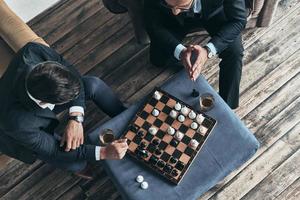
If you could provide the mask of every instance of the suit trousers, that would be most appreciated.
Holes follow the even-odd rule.
[[[102,80],[96,77],[92,76],[85,76],[82,78],[83,82],[85,91],[85,96],[87,101],[92,100],[96,104],[98,108],[105,112],[105,113],[111,117],[113,117],[124,111],[126,108],[118,98],[113,92],[110,87],[105,84]],[[47,158],[37,155],[37,158],[57,168],[70,171],[72,172],[76,172],[80,171],[86,167],[87,163],[86,161],[63,162],[59,161],[54,161],[50,159],[52,158]],[[72,105],[66,104],[62,105],[57,105],[53,111],[57,114],[69,108]],[[99,141],[93,141],[85,140],[92,144],[99,144]],[[59,135],[55,134],[55,138],[60,141],[61,137]],[[97,137],[90,137],[93,138],[99,138]]]
[[[233,42],[229,44],[227,48],[221,52],[218,52],[218,56],[222,59],[219,65],[220,70],[219,77],[219,94],[228,105],[233,109],[237,108],[239,105],[239,89],[242,72],[242,62],[244,49],[243,47],[241,33]],[[182,41],[187,34],[203,28],[208,32],[211,37],[217,35],[222,26],[224,26],[227,22],[226,16],[223,11],[221,11],[210,19],[208,20],[203,20],[200,18],[186,18],[184,21],[184,25],[180,26],[173,27],[166,27],[179,41]],[[151,37],[150,52],[150,59],[152,63],[156,66],[161,67],[174,63],[175,59],[173,55],[171,56],[165,52],[161,51],[160,44],[156,43]]]

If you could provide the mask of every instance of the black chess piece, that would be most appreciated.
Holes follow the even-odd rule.
[[[163,167],[163,171],[167,173],[171,173],[172,169],[172,166],[167,164],[166,164],[164,168]]]
[[[195,89],[193,89],[191,96],[194,97],[198,97],[199,96],[199,92]]]
[[[147,144],[145,143],[147,142],[141,142],[140,145],[141,148],[145,148]]]
[[[155,152],[156,155],[161,155],[162,153],[163,152],[159,149],[156,149]]]
[[[149,162],[151,165],[155,165],[158,161],[158,158],[152,155],[149,160]]]
[[[178,175],[178,171],[175,169],[173,169],[171,173],[172,176],[176,177]]]
[[[181,169],[182,171],[185,166],[184,163],[179,161],[176,165],[175,167],[179,170],[181,171]]]
[[[178,145],[178,141],[173,139],[170,143],[171,146],[176,147]]]
[[[143,132],[145,131],[140,130],[137,132],[137,136],[142,137],[143,137],[145,133]]]
[[[160,141],[160,140],[156,138],[156,140],[155,138],[152,142],[155,146],[159,145]]]
[[[160,159],[157,163],[157,166],[161,168],[163,168],[165,166],[165,162],[161,160]]]
[[[174,164],[179,160],[174,157],[171,157],[170,159],[170,163],[173,164]]]

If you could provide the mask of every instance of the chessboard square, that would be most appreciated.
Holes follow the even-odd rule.
[[[162,120],[160,121],[165,121],[167,119],[168,115],[165,113],[161,112],[159,116],[158,115],[158,119]]]
[[[163,138],[165,134],[162,130],[158,130],[158,132],[156,134],[157,137],[161,139]]]
[[[172,155],[167,154],[169,153],[164,152],[161,156],[160,159],[161,159],[166,162],[168,161],[171,156]]]
[[[186,119],[183,123],[185,125],[189,127],[190,127],[190,126],[192,123],[194,121],[189,118],[187,116]]]
[[[180,161],[184,163],[188,163],[188,162],[191,158],[191,157],[185,154],[182,154],[180,158],[179,159]]]
[[[153,153],[155,151],[156,147],[154,144],[150,143],[147,148],[147,150],[151,153]]]
[[[167,103],[165,104],[172,108],[174,108],[174,107],[176,103],[177,102],[173,99],[169,99]]]
[[[132,141],[137,144],[140,144],[141,140],[142,142],[142,137],[137,136],[136,135]]]
[[[214,123],[210,120],[206,118],[205,118],[203,122],[202,121],[202,125],[208,128],[210,128],[213,124]]]
[[[157,100],[153,98],[151,98],[149,102],[150,105],[154,107],[155,107],[158,101],[159,100]]]
[[[184,152],[186,154],[189,156],[192,156],[195,151],[196,150],[191,149],[193,148],[187,147]]]
[[[163,123],[163,124],[160,128],[160,130],[164,131],[162,132],[167,132],[167,130],[170,125],[169,125],[165,123]]]
[[[184,152],[187,146],[187,145],[181,142],[179,142],[178,146],[175,148],[182,152]]]
[[[191,138],[193,138],[193,137],[196,133],[196,131],[192,129],[189,129],[186,133],[187,136]]]
[[[196,132],[192,138],[199,142],[200,142],[203,136],[201,134],[197,133]]]
[[[158,102],[155,107],[157,107],[155,108],[159,110],[162,111],[165,106],[166,105],[161,102]]]
[[[144,109],[145,112],[150,113],[153,111],[154,107],[152,105],[148,104],[147,104]]]
[[[168,143],[167,143],[163,141],[162,140],[158,147],[163,150],[168,146]]]
[[[153,124],[156,119],[157,118],[151,115],[150,114],[146,120],[151,124]]]
[[[160,128],[163,123],[161,120],[157,119],[156,119],[153,124],[157,127]]]
[[[129,130],[125,136],[127,139],[132,140],[134,139],[132,138],[134,138],[136,134],[133,132]]]
[[[138,146],[139,145],[133,142],[131,142],[128,147],[128,149],[132,152],[134,152]]]
[[[170,98],[165,95],[163,95],[160,100],[162,103],[166,104],[168,101],[169,99]]]
[[[168,134],[165,134],[164,138],[163,136],[163,141],[167,143],[171,143],[170,142],[172,139],[174,137]]]
[[[137,117],[136,121],[135,119],[135,125],[139,126],[137,127],[142,127],[142,125],[143,125],[145,120],[140,117]]]
[[[190,127],[185,126],[187,125],[182,124],[179,129],[180,132],[185,133],[186,133],[189,128]]]
[[[181,124],[179,121],[175,120],[174,121],[172,124],[172,127],[177,130],[180,128]]]
[[[142,128],[148,131],[148,130],[151,126],[151,124],[149,122],[145,121],[142,126]]]
[[[179,159],[182,154],[182,152],[177,149],[175,149],[172,155],[174,157],[178,159]]]
[[[143,111],[140,113],[140,117],[144,119],[148,119],[147,118],[149,115],[150,114],[145,111]]]
[[[169,115],[169,114],[171,111],[173,109],[168,106],[166,104],[162,110],[162,112],[163,112]]]
[[[165,121],[165,123],[169,124],[167,125],[172,125],[172,124],[174,121],[175,120],[171,117],[169,115]]]
[[[165,150],[165,152],[171,155],[174,153],[175,149],[176,148],[169,145]]]
[[[148,132],[144,138],[148,141],[150,142],[153,138],[155,136],[153,135]]]
[[[186,135],[182,138],[181,142],[182,142],[187,145],[190,143],[191,139],[191,138]]]

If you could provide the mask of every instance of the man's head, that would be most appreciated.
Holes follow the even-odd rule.
[[[39,100],[45,103],[57,104],[61,104],[66,103],[73,100],[78,97],[80,91],[80,87],[81,87],[79,78],[70,71],[67,68],[56,62],[51,61],[47,61],[39,64],[30,72],[27,78],[26,82],[26,86],[28,91],[30,95]]]
[[[190,8],[194,0],[162,0],[162,4],[163,3],[165,7],[167,7],[172,10],[172,11],[174,15],[178,15],[179,13],[188,11]]]

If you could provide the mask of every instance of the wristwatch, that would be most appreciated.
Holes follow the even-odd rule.
[[[207,56],[209,59],[213,57],[213,53],[209,47],[208,46],[204,46],[205,49],[207,50],[208,54]]]
[[[82,115],[78,115],[76,116],[69,116],[68,120],[69,118],[69,120],[73,120],[79,123],[83,123],[84,121],[84,116]]]

